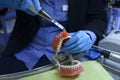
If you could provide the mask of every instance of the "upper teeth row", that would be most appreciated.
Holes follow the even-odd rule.
[[[57,52],[61,52],[60,51],[63,41],[64,40],[68,38],[70,38],[70,36],[63,38],[59,40],[56,52],[59,53]]]

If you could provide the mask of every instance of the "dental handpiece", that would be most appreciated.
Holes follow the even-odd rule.
[[[105,58],[108,58],[119,63],[120,63],[120,55],[117,54],[110,51],[104,49],[100,47],[94,45],[92,46],[98,50],[94,50],[102,54],[102,56],[103,54]]]
[[[61,30],[65,31],[67,30],[63,27],[65,26],[63,26],[58,22],[52,18],[49,14],[42,9],[39,11],[36,10],[33,4],[31,5],[30,5],[28,9],[37,15],[49,21],[60,28]]]

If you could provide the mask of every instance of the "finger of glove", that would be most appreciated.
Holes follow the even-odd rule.
[[[36,10],[39,11],[41,10],[39,9],[41,9],[39,0],[33,0],[33,4]],[[31,15],[33,16],[37,15],[35,14],[31,11],[28,9],[27,8],[26,12]],[[31,4],[32,4],[32,3],[31,2]]]
[[[92,41],[88,38],[84,38],[83,41],[79,46],[80,50],[81,49],[85,46],[89,45],[91,42]]]
[[[81,48],[80,50],[81,52],[89,50],[91,47],[92,46],[92,42],[90,38],[86,39],[85,43],[80,45]],[[86,44],[85,44],[86,43]]]
[[[16,3],[20,2],[18,3],[20,4],[16,4],[16,9],[17,9],[21,10],[26,11],[28,7],[32,4],[32,1],[30,0],[20,0],[18,1],[16,0]]]
[[[84,41],[82,44],[75,48],[68,51],[70,53],[77,53],[84,52],[90,49],[92,46],[91,42]]]
[[[62,46],[64,47],[60,50],[63,51],[72,51],[77,50],[77,47],[83,42],[84,38],[82,36],[80,39],[76,41],[72,44],[68,46]]]
[[[70,50],[63,51],[71,54],[76,53],[80,53],[82,51],[79,49],[80,48],[76,46],[76,47]]]
[[[78,52],[83,52],[83,50],[82,50],[85,46],[89,45],[89,40],[87,38],[83,38],[81,43],[78,45],[76,49],[73,48],[75,53]],[[72,50],[72,49],[68,51],[74,52]]]
[[[92,44],[89,44],[85,46],[80,50],[82,52],[90,50],[90,49],[92,46]]]
[[[34,15],[31,11],[30,12],[28,8],[32,3],[32,1],[30,0],[20,0],[18,1],[16,0],[16,6],[14,7],[17,9],[22,10],[31,15],[34,16]],[[17,4],[18,3],[19,1],[19,4]]]
[[[73,53],[74,52],[74,53],[83,52],[84,51],[83,48],[88,45],[86,41],[88,40],[84,40],[80,45],[79,43],[79,47],[78,45],[76,49],[74,49],[74,51],[69,51]]]
[[[85,46],[80,49],[78,51],[77,49],[75,53],[79,53],[88,51],[90,48],[90,46],[88,45]]]
[[[81,35],[78,36],[77,33],[70,33],[70,36],[73,38],[71,38],[64,43],[64,47],[68,47],[72,45],[80,39],[78,38],[83,36]]]
[[[33,0],[33,3],[37,11],[40,11],[41,9],[40,5],[40,1],[38,0]]]

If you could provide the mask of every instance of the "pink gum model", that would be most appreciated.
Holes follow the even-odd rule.
[[[77,60],[73,60],[73,64],[71,65],[60,65],[59,63],[59,71],[62,77],[63,76],[74,76],[80,74],[83,70],[83,68],[80,61]],[[70,37],[68,32],[62,32],[60,33],[56,36],[55,37],[53,40],[52,46],[56,53],[58,53],[66,40],[69,40],[67,39],[71,38],[71,35]]]

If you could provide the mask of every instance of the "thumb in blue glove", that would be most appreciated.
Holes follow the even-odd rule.
[[[41,9],[40,5],[40,1],[38,0],[33,0],[33,3],[28,6],[26,11],[29,15],[30,14],[34,16],[36,15],[36,13],[35,15],[36,11],[39,12]],[[29,10],[30,6],[33,6],[35,10],[32,11],[35,11],[35,12],[34,14],[30,9]]]
[[[41,9],[39,0],[1,0],[0,3],[0,7],[3,8],[12,8],[24,11],[33,16],[35,16],[35,14],[31,12],[28,8],[29,8],[29,6],[33,4],[36,10],[39,11],[41,10],[39,9]]]
[[[70,36],[73,38],[71,38],[66,42],[65,43],[61,50],[62,52],[73,53],[78,53],[87,51],[91,48],[94,43],[95,42],[91,40],[90,35],[89,35],[84,31],[77,31],[79,32],[70,33]]]

